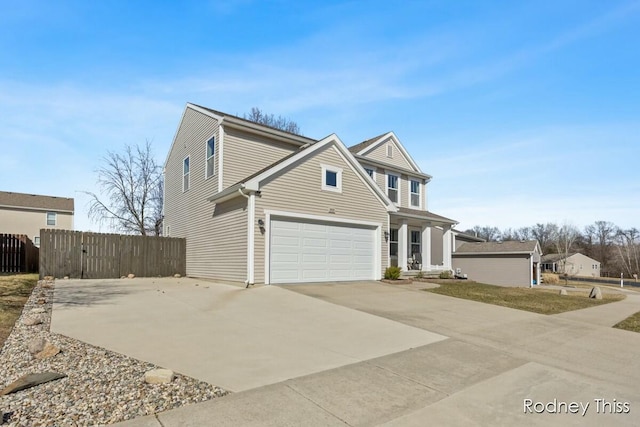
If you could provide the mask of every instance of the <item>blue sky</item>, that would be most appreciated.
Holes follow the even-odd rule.
[[[348,146],[388,131],[393,130],[424,171],[434,176],[429,186],[429,210],[457,220],[462,230],[477,225],[520,227],[542,222],[569,222],[580,227],[603,219],[624,227],[640,226],[640,174],[636,165],[640,160],[640,1],[454,1],[388,2],[182,1],[0,1],[0,190],[76,197],[76,228],[108,231],[88,221],[85,190],[95,191],[95,171],[106,152],[151,139],[159,163],[164,161],[186,102],[193,102],[239,116],[255,107],[296,120],[305,135],[318,139],[335,132]]]

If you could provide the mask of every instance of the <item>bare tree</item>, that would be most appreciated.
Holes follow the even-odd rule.
[[[466,234],[474,235],[488,242],[493,241],[499,240],[501,238],[501,234],[500,230],[496,227],[486,226],[481,226],[477,225],[470,229],[465,231]]]
[[[551,253],[555,249],[553,243],[556,234],[558,229],[557,225],[553,223],[549,223],[543,224],[538,222],[535,226],[531,227],[530,233],[533,238],[539,242],[541,249],[543,253]]]
[[[622,264],[623,270],[630,277],[634,275],[640,273],[640,231],[635,228],[625,230],[619,229],[615,236],[615,240],[618,252],[620,263]]]
[[[157,164],[152,154],[150,141],[146,141],[146,145],[133,147],[127,144],[123,154],[109,151],[103,159],[103,164],[96,172],[98,177],[97,181],[104,199],[91,192],[84,192],[92,197],[89,206],[89,217],[100,223],[107,222],[111,228],[120,232],[147,235],[160,235],[162,226],[162,200],[163,188],[161,168]]]
[[[612,222],[604,221],[596,221],[595,223],[585,227],[584,240],[587,255],[596,258],[601,264],[601,269],[608,272],[612,249],[617,230],[616,226]]]
[[[302,135],[301,130],[297,123],[287,118],[280,116],[275,117],[274,115],[265,113],[260,109],[254,106],[248,114],[244,114],[243,118],[250,121],[268,126],[291,133],[299,135]]]
[[[578,229],[573,225],[565,222],[560,228],[558,228],[555,234],[554,243],[557,253],[563,255],[564,259],[561,265],[561,273],[568,274],[567,265],[567,258],[571,255],[577,240],[581,235]]]

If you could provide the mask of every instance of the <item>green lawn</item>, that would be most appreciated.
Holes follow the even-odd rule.
[[[21,313],[23,308],[38,280],[38,274],[20,274],[16,275],[0,275],[0,349],[12,330],[14,324]]]
[[[424,289],[429,292],[517,309],[543,314],[555,314],[599,305],[621,300],[626,297],[621,294],[603,293],[603,300],[588,299],[589,290],[572,291],[566,296],[559,295],[559,291],[539,288],[506,287],[484,284],[471,281],[439,280],[430,280],[431,282],[441,284],[440,288]]]
[[[616,328],[636,332],[640,332],[640,312],[638,312],[613,326]]]

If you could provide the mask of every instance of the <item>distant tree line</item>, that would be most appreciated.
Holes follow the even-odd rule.
[[[595,259],[601,263],[601,275],[606,276],[613,276],[617,277],[623,272],[627,278],[640,273],[640,232],[637,228],[623,229],[608,221],[597,221],[581,230],[576,226],[566,223],[559,225],[555,223],[538,223],[533,226],[515,229],[511,228],[500,229],[496,227],[477,225],[470,229],[465,230],[465,233],[490,241],[534,240],[538,241],[544,254],[562,254],[566,255],[577,252],[581,253]]]

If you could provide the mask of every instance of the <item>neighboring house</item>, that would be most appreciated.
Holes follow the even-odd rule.
[[[481,242],[466,242],[457,247],[453,257],[453,265],[457,273],[466,274],[470,280],[490,284],[505,286],[531,286],[540,283],[540,268],[541,250],[537,240],[527,241]]]
[[[594,277],[601,277],[601,263],[594,259],[580,253],[573,253],[566,256],[563,254],[551,254],[543,256],[541,262],[543,271],[563,274],[567,274],[571,276]]]
[[[44,228],[59,229],[74,229],[74,198],[68,198],[9,192],[0,191],[0,233],[11,234],[26,234],[38,247],[40,242],[40,230]]]
[[[193,104],[187,104],[165,163],[164,235],[187,238],[187,275],[250,283],[286,283],[380,279],[386,267],[396,264],[406,271],[417,253],[424,271],[451,269],[452,220],[427,211],[427,184],[432,178],[421,170],[394,134],[390,132],[349,148],[334,134],[318,140],[286,132]],[[444,254],[436,260],[432,255],[434,244]]]

